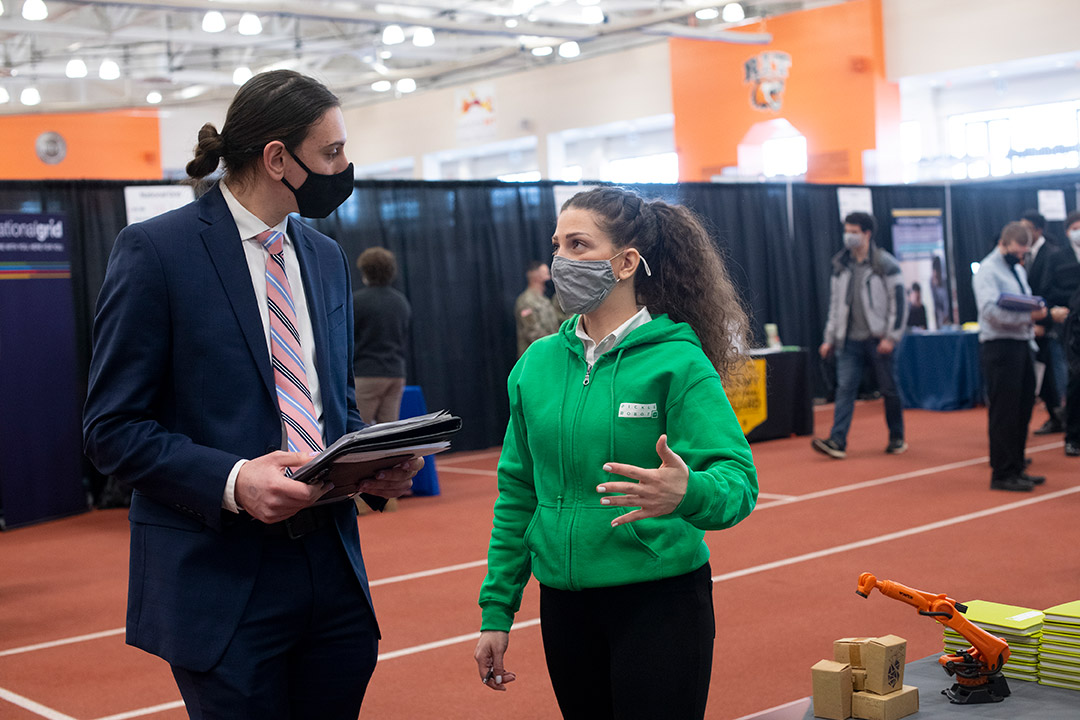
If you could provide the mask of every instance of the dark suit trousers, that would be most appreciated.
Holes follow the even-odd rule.
[[[267,534],[258,576],[244,616],[221,661],[208,672],[198,673],[173,666],[175,676],[191,720],[355,720],[376,662],[378,647],[377,628],[371,610],[332,524],[296,540]]]
[[[980,346],[981,366],[987,389],[988,407],[988,425],[992,479],[1004,479],[1017,476],[1024,470],[1024,454],[1028,429],[1034,403],[1034,358],[1027,341],[1002,339],[985,341]]]

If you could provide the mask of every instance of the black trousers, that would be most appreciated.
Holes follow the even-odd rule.
[[[715,630],[710,567],[708,563],[689,574],[657,581],[577,591],[562,591],[541,585],[541,625],[548,670],[563,717],[569,720],[696,720],[704,717],[709,688]]]
[[[981,369],[986,383],[989,408],[988,415],[988,427],[992,480],[1004,479],[1017,476],[1024,470],[1024,454],[1028,429],[1034,403],[1035,382],[1033,354],[1027,341],[1002,339],[985,341],[980,346]]]
[[[1065,383],[1065,378],[1058,378],[1056,374],[1052,354],[1050,348],[1050,338],[1045,336],[1036,340],[1038,348],[1035,359],[1043,363],[1045,367],[1038,397],[1043,400],[1048,411],[1057,411],[1061,405],[1061,395],[1060,386]]]
[[[1080,353],[1074,348],[1072,343],[1066,343],[1066,355],[1068,366],[1068,376],[1066,394],[1065,415],[1065,438],[1068,443],[1080,444]]]
[[[193,672],[173,665],[173,672],[191,720],[356,720],[370,678],[375,667],[378,650],[378,628],[365,595],[353,571],[336,530],[330,525],[295,540],[284,536],[266,537],[258,577],[244,617],[219,664],[207,672]]]

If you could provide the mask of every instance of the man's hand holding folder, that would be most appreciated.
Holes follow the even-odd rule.
[[[418,471],[423,464],[422,457],[440,452],[450,447],[449,439],[461,428],[461,419],[444,411],[440,411],[422,416],[369,426],[359,431],[345,435],[295,472],[292,478],[308,484],[330,483],[330,487],[315,504],[322,504],[348,499],[359,492],[386,497],[401,495],[400,488],[381,486],[380,471],[411,462]]]

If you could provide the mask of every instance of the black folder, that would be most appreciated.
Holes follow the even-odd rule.
[[[294,472],[293,479],[310,484],[329,482],[335,485],[315,503],[322,504],[348,499],[359,491],[359,485],[363,480],[373,477],[378,471],[389,468],[413,458],[434,454],[450,448],[450,438],[461,428],[461,419],[445,411],[440,411],[398,421],[376,424],[343,436],[306,464]]]

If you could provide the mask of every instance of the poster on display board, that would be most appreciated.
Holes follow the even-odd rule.
[[[950,324],[949,292],[946,285],[943,210],[936,208],[920,209],[893,209],[892,214],[892,233],[894,253],[901,267],[909,308],[908,326],[925,330],[940,329]]]
[[[64,215],[49,214],[0,214],[0,435],[6,442],[6,454],[0,474],[0,495],[4,527],[15,527],[88,510],[82,475],[80,392],[77,385],[74,302],[69,255],[69,239]]]
[[[129,225],[146,220],[194,201],[194,192],[191,185],[141,185],[124,187],[124,192],[127,222]]]

